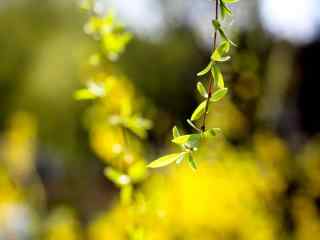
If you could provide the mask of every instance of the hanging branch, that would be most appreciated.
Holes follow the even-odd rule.
[[[237,0],[215,0],[215,8],[214,19],[211,21],[214,29],[212,52],[209,64],[201,71],[196,76],[204,76],[210,74],[208,88],[206,89],[204,85],[200,82],[197,83],[197,89],[199,93],[204,99],[194,111],[190,119],[187,119],[187,123],[198,133],[193,134],[181,135],[177,127],[173,127],[173,137],[172,142],[178,145],[182,148],[182,152],[167,155],[156,160],[150,163],[147,167],[154,168],[163,167],[175,162],[178,164],[186,159],[193,170],[197,169],[197,162],[193,157],[193,153],[198,150],[202,140],[212,138],[222,131],[218,128],[206,129],[206,122],[211,103],[215,103],[219,101],[227,94],[228,90],[224,85],[224,78],[218,64],[224,62],[228,61],[232,58],[227,55],[230,50],[230,46],[236,46],[226,35],[221,25],[219,16],[223,19],[228,15],[232,15],[232,12],[228,5],[237,2]],[[197,126],[197,122],[202,119],[200,127]],[[220,44],[218,47],[218,35],[220,36]]]
[[[202,132],[204,132],[206,128],[206,119],[207,117],[210,100],[211,96],[212,98],[213,85],[212,87],[213,83],[214,80],[212,75],[210,75],[209,78],[208,95],[208,96],[205,107],[205,112],[203,118],[203,122],[201,128]],[[213,45],[212,51],[213,53],[216,49],[217,41],[218,30],[216,29],[214,30]],[[217,0],[215,2],[215,20],[218,21],[219,19],[219,1]]]

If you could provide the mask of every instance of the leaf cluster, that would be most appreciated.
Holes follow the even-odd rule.
[[[207,129],[205,127],[206,115],[208,114],[211,104],[221,100],[228,94],[228,88],[225,87],[224,78],[219,66],[219,64],[230,60],[232,58],[228,54],[230,50],[231,46],[237,46],[226,34],[219,19],[219,8],[220,10],[220,14],[222,19],[228,15],[232,15],[232,11],[229,7],[229,4],[237,3],[237,0],[216,0],[217,7],[215,19],[211,21],[215,33],[214,42],[214,48],[210,58],[210,60],[206,67],[197,74],[198,77],[209,75],[209,85],[207,89],[202,82],[198,82],[196,87],[198,92],[203,99],[201,102],[193,112],[190,119],[187,119],[187,123],[198,133],[194,134],[180,135],[179,131],[175,126],[173,129],[173,137],[172,142],[178,145],[182,148],[182,152],[166,155],[150,163],[148,167],[153,168],[164,167],[174,162],[179,163],[186,159],[193,170],[197,168],[197,163],[193,157],[193,152],[197,151],[203,139],[210,138],[217,135],[221,130],[217,128]],[[221,39],[220,44],[216,47],[217,37],[218,33]],[[197,126],[197,120],[203,119],[202,127]]]

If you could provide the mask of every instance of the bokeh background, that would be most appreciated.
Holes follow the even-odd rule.
[[[83,32],[87,16],[81,9],[78,1],[52,0],[0,0],[0,240],[49,239],[73,240],[78,239],[167,239],[276,240],[280,239],[315,240],[320,238],[320,146],[319,81],[320,29],[320,2],[316,0],[242,0],[234,6],[234,18],[226,20],[224,25],[239,47],[233,50],[233,60],[223,68],[230,96],[215,106],[208,118],[210,126],[222,128],[224,134],[210,142],[198,154],[199,170],[195,173],[185,165],[150,171],[146,180],[136,186],[143,194],[137,216],[131,216],[119,202],[119,190],[102,174],[108,158],[108,146],[114,142],[114,135],[91,133],[100,126],[89,127],[85,116],[92,103],[75,101],[72,94],[80,88],[88,75],[86,64],[90,55],[97,47],[97,43]],[[147,151],[145,158],[147,162],[174,149],[170,142],[171,127],[175,124],[189,131],[185,122],[200,99],[195,90],[196,74],[208,61],[211,44],[213,5],[209,0],[98,0],[95,11],[102,13],[112,8],[134,37],[115,66],[130,84],[123,89],[132,88],[143,98],[147,116],[153,120],[153,127],[143,144]],[[129,238],[126,229],[132,222],[143,227],[144,234]]]

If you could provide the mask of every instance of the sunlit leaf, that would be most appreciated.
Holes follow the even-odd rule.
[[[176,161],[177,166],[178,165],[184,160],[186,159],[184,158],[188,155],[186,154],[188,153],[185,152],[181,153],[181,154],[177,160]]]
[[[188,156],[188,162],[190,166],[193,170],[197,170],[198,166],[197,162],[196,161],[193,157],[191,153],[189,153]]]
[[[230,8],[225,4],[223,0],[220,0],[220,10],[222,18],[223,18],[227,15],[232,15],[232,12]]]
[[[212,97],[210,99],[211,102],[217,102],[219,101],[227,94],[228,90],[227,88],[221,88],[223,89],[219,89],[213,93]]]
[[[208,97],[208,94],[205,87],[204,86],[201,82],[198,82],[197,85],[197,89],[200,94],[201,95],[206,98]]]
[[[218,31],[219,31],[220,34],[223,39],[228,42],[232,45],[236,47],[238,46],[232,41],[228,38],[221,26],[221,22],[220,24],[219,20],[212,20],[212,24],[214,28]]]
[[[217,65],[215,64],[214,64],[211,72],[214,79],[215,83],[218,88],[224,88],[224,79],[221,71]]]
[[[191,149],[196,148],[199,146],[201,139],[201,134],[190,134],[188,135],[184,135],[173,139],[172,142],[179,145],[185,145],[186,147]]]
[[[236,3],[240,0],[221,0],[225,3],[230,4]]]
[[[173,138],[176,138],[180,136],[181,135],[178,128],[175,126],[174,126],[172,130]]]
[[[191,118],[192,121],[195,121],[201,118],[201,117],[205,112],[206,105],[206,101],[203,101],[195,110],[192,115]]]
[[[183,153],[173,153],[175,154],[170,154],[162,157],[150,163],[147,167],[150,168],[158,168],[166,166],[176,161],[180,158]]]
[[[206,66],[207,67],[198,73],[197,72],[197,76],[201,76],[205,75],[211,70],[212,66],[212,62],[211,62]]]
[[[229,52],[230,48],[230,43],[226,41],[223,41],[219,47],[215,50],[211,57],[212,60],[214,61],[223,62],[227,61],[232,57],[228,56],[224,56]]]
[[[187,123],[194,129],[199,132],[201,132],[201,129],[196,126],[190,119],[187,119]]]
[[[229,43],[235,47],[239,47],[230,39],[229,39],[222,28],[218,28],[220,29],[218,30],[220,34],[224,40],[229,42]]]

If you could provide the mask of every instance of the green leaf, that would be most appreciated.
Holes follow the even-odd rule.
[[[180,136],[181,135],[177,127],[175,125],[172,130],[173,136],[173,138],[176,138]]]
[[[124,174],[117,170],[113,168],[109,167],[107,167],[104,171],[105,176],[114,183],[119,186],[124,186],[130,184],[131,180],[129,176],[125,174]]]
[[[201,116],[205,113],[206,103],[208,101],[203,101],[195,110],[192,115],[191,118],[192,121],[195,121],[201,118]]]
[[[212,66],[212,62],[211,62],[206,66],[207,67],[198,73],[197,72],[197,76],[204,76],[205,75],[211,70]]]
[[[187,119],[187,123],[193,128],[197,131],[200,132],[201,132],[201,129],[196,126],[190,119]]]
[[[148,165],[146,166],[149,168],[158,168],[166,166],[178,160],[181,156],[181,154],[185,154],[183,153],[173,153],[175,154],[170,154],[162,157],[156,160],[155,160]]]
[[[198,82],[197,85],[197,89],[201,96],[206,97],[204,98],[208,98],[208,94],[206,89],[202,83],[200,82]]]
[[[184,159],[185,161],[186,154],[187,156],[187,152],[182,152],[184,153],[181,153],[180,157],[176,160],[176,164],[179,165]]]
[[[212,60],[214,61],[223,62],[227,61],[232,57],[228,56],[223,56],[228,53],[230,49],[230,43],[226,41],[223,41],[219,47],[215,50],[211,57]]]
[[[229,43],[235,47],[239,47],[230,39],[229,39],[222,28],[219,28],[218,30],[220,34],[224,40],[229,42]]]
[[[232,41],[228,38],[221,26],[221,22],[220,24],[219,20],[212,20],[212,24],[214,28],[218,31],[219,31],[220,34],[223,39],[228,42],[232,45],[236,47],[238,46]]]
[[[211,72],[214,79],[215,83],[218,88],[224,88],[224,79],[221,71],[217,65],[215,64],[214,64]]]
[[[221,1],[227,4],[231,4],[236,3],[240,0],[223,0]]]
[[[220,10],[222,18],[224,19],[226,15],[232,15],[232,12],[230,8],[225,4],[223,0],[220,0]]]
[[[195,172],[196,169],[197,171],[198,165],[196,161],[193,157],[191,153],[189,153],[188,156],[188,162],[190,166]]]
[[[184,135],[173,139],[172,142],[179,145],[183,145],[190,149],[197,148],[199,146],[201,139],[201,134],[190,134],[188,135]]]
[[[211,138],[219,134],[220,132],[221,134],[221,129],[219,128],[213,128],[206,130],[203,134],[205,138]]]
[[[219,101],[227,94],[228,90],[227,88],[221,88],[223,89],[219,89],[216,91],[214,93],[210,99],[211,102],[217,102]]]

